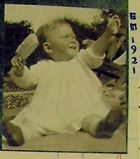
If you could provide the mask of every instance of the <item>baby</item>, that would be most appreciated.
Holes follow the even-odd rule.
[[[118,32],[120,21],[118,16],[111,16],[108,23],[105,31],[99,39],[92,43],[87,49],[79,51],[79,44],[71,27],[68,23],[62,20],[58,20],[51,23],[42,25],[38,30],[36,34],[39,42],[38,50],[48,55],[48,60],[43,60],[34,65],[29,68],[26,67],[24,61],[18,56],[13,57],[11,61],[13,67],[9,73],[13,81],[20,87],[26,88],[36,86],[36,91],[30,103],[16,116],[14,120],[10,121],[3,117],[3,134],[7,140],[8,144],[14,146],[18,146],[34,138],[45,135],[57,133],[74,133],[81,129],[89,133],[97,138],[111,138],[114,132],[120,125],[122,121],[122,113],[120,109],[111,110],[103,100],[102,95],[103,92],[101,83],[91,69],[99,67],[102,63],[105,56],[104,54],[107,50],[115,38],[114,34]],[[88,44],[88,40],[83,42]]]

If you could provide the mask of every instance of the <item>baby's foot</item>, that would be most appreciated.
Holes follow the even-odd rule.
[[[24,140],[23,135],[21,130],[17,125],[16,127],[13,123],[9,122],[3,115],[2,119],[2,123],[3,125],[2,130],[2,134],[6,139],[9,145],[12,146],[19,146],[23,144],[24,142]]]
[[[122,109],[113,109],[115,110],[111,110],[108,114],[106,118],[104,120],[100,121],[95,131],[95,135],[93,135],[97,138],[110,138],[114,135],[113,134],[123,122],[124,116],[122,112]]]

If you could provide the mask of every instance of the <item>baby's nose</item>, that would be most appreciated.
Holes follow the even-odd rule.
[[[77,41],[75,37],[71,37],[71,42],[76,43]]]

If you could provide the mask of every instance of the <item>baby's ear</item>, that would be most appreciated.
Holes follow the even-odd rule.
[[[48,54],[52,53],[52,50],[49,43],[48,42],[44,42],[46,43],[43,43],[43,47],[44,51]]]

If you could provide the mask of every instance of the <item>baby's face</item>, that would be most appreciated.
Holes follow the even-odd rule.
[[[50,48],[52,49],[52,53],[50,54],[51,58],[55,61],[67,61],[75,57],[79,50],[79,44],[77,40],[76,41],[76,37],[72,29],[69,25],[65,24],[61,24],[49,33],[48,36],[47,42],[50,44]]]

